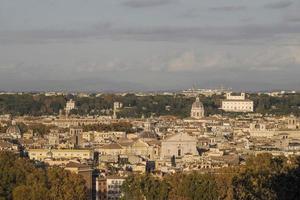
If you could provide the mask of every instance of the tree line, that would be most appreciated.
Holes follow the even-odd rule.
[[[113,94],[104,94],[99,96],[91,95],[88,97],[82,97],[70,95],[64,96],[46,96],[42,94],[28,94],[16,95],[2,94],[0,97],[0,114],[25,115],[41,116],[42,115],[57,115],[61,109],[63,109],[68,99],[72,99],[75,100],[77,109],[71,111],[71,114],[82,115],[112,115],[112,110],[113,102],[117,101],[122,102],[124,106],[118,113],[118,117],[148,117],[152,116],[173,115],[181,118],[189,116],[192,103],[194,102],[195,98],[191,97],[186,97],[182,95],[165,95],[143,96],[138,96],[134,94],[128,94],[124,96]],[[255,111],[264,114],[284,115],[291,114],[300,116],[300,94],[286,94],[281,97],[274,97],[266,95],[251,94],[249,98],[254,101]],[[221,102],[224,97],[223,95],[214,95],[210,97],[206,97],[200,94],[200,99],[204,104],[206,115],[218,114],[222,114],[222,112],[219,108],[221,107]]]
[[[0,200],[42,200],[46,199],[51,200],[87,200],[87,190],[84,179],[80,176],[58,167],[47,167],[43,165],[38,165],[26,158],[22,158],[19,156],[10,152],[0,152]]]
[[[225,168],[217,170],[212,173],[202,173],[198,172],[184,173],[178,173],[164,176],[163,178],[157,177],[150,174],[140,175],[132,175],[127,178],[122,187],[123,195],[123,200],[138,200],[142,199],[149,200],[165,200],[169,199],[180,200],[230,200],[234,199],[239,200],[254,200],[258,199],[263,200],[294,200],[299,199],[300,192],[299,188],[300,184],[300,159],[295,157],[288,158],[282,157],[273,157],[269,154],[261,154],[257,156],[251,156],[247,161],[245,166],[230,168]]]
[[[133,128],[131,123],[127,122],[118,122],[116,123],[103,124],[99,124],[83,125],[82,127],[84,132],[91,131],[97,131],[101,132],[101,131],[105,132],[112,131],[120,131],[128,133],[132,133],[135,132]]]

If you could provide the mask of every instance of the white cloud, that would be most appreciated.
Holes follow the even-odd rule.
[[[167,69],[170,71],[197,71],[204,70],[209,68],[218,69],[231,69],[246,70],[265,71],[269,71],[282,70],[287,67],[291,66],[300,65],[300,48],[296,47],[274,47],[270,47],[258,49],[253,50],[253,49],[242,50],[238,52],[224,52],[220,51],[216,52],[209,52],[202,54],[198,54],[193,51],[188,51],[184,52],[179,56],[172,59],[167,63]]]

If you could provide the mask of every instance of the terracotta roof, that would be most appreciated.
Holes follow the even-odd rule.
[[[103,149],[122,149],[122,146],[120,144],[116,143],[110,143],[112,144],[108,144],[101,147]]]
[[[81,163],[73,162],[69,162],[66,166],[66,168],[86,168],[90,166],[82,164]]]
[[[10,143],[5,141],[2,141],[0,139],[0,147],[9,148],[7,147],[11,147],[14,146]]]

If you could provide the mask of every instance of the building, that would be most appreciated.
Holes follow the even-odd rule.
[[[29,149],[28,152],[29,158],[32,159],[42,161],[46,159],[65,159],[65,160],[77,158],[80,159],[93,160],[93,150],[85,149]]]
[[[92,169],[90,166],[79,163],[74,162],[70,162],[65,166],[65,170],[67,170],[73,173],[79,174],[85,181],[86,186],[88,190],[88,195],[87,199],[92,199],[93,186],[92,173],[93,170]]]
[[[117,117],[117,113],[119,110],[120,109],[124,106],[123,105],[121,102],[114,102],[113,105],[113,119],[116,119]]]
[[[69,134],[70,134],[71,139],[71,143],[75,146],[73,147],[79,148],[82,144],[83,140],[82,136],[83,136],[82,132],[83,134],[83,129],[79,127],[71,127],[70,130]]]
[[[12,138],[13,139],[20,139],[21,137],[21,132],[18,126],[15,121],[12,121],[12,125],[7,128],[6,133],[7,136]]]
[[[183,156],[188,154],[193,155],[198,155],[197,149],[196,144],[197,146],[197,141],[195,137],[193,137],[186,133],[179,133],[174,135],[173,135],[163,140],[161,146],[161,157],[162,159],[171,158],[172,156],[179,157],[183,157]]]
[[[59,135],[54,133],[50,133],[48,137],[48,144],[51,146],[55,146],[59,145],[60,140],[59,139]]]
[[[157,140],[150,140],[136,139],[126,150],[126,155],[133,155],[140,156],[145,159],[149,160],[155,160],[157,157],[158,159],[159,151],[159,145]]]
[[[125,153],[125,149],[123,148],[122,147],[120,144],[116,143],[109,143],[111,144],[107,144],[98,149],[98,151],[101,157],[102,156],[109,155],[113,156],[117,156]]]
[[[200,119],[204,117],[204,107],[202,103],[201,101],[200,103],[199,97],[197,97],[195,102],[192,104],[191,113],[191,117],[196,119]]]
[[[71,98],[71,100],[67,101],[65,109],[66,113],[68,114],[71,110],[75,109],[75,100],[74,102]]]
[[[300,125],[300,123],[297,117],[296,117],[292,115],[288,117],[287,118],[287,128],[290,129],[299,129]]]
[[[239,95],[234,95],[231,93],[227,93],[226,96],[226,100],[223,100],[221,109],[227,112],[253,112],[254,108],[254,104],[252,100],[250,100],[246,99],[245,94],[246,93],[242,93]]]
[[[94,136],[94,140],[95,142],[104,143],[107,141],[113,141],[121,138],[125,138],[126,136],[126,132],[118,131],[99,132],[96,132],[96,130],[93,134]]]
[[[101,178],[96,178],[96,200],[116,200],[120,199],[121,195],[122,195],[121,191],[121,187],[123,183],[125,180],[125,178],[116,176],[109,176]]]

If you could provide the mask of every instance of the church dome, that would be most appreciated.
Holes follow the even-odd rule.
[[[199,97],[197,97],[195,102],[192,104],[191,113],[191,117],[196,119],[200,119],[204,117],[204,107],[202,103],[201,101],[200,103]]]
[[[15,121],[12,121],[12,125],[7,128],[6,133],[8,135],[16,139],[21,138],[21,132],[19,128],[16,124]]]
[[[198,108],[199,109],[203,109],[204,107],[202,103],[201,101],[200,103],[199,97],[197,97],[195,102],[192,104],[192,108],[197,109]]]
[[[18,126],[16,125],[12,125],[9,127],[8,128],[6,131],[7,134],[14,135],[20,135],[21,133],[21,132]]]
[[[53,156],[53,154],[50,149],[46,154],[46,155],[48,158],[52,158]]]

